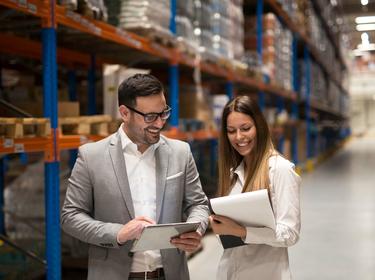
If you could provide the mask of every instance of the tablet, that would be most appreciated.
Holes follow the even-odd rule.
[[[187,232],[193,232],[197,230],[201,222],[187,222],[185,223],[174,223],[162,224],[150,225],[145,227],[139,239],[134,242],[132,247],[131,252],[151,250],[165,249],[172,248],[177,248],[172,244],[170,242],[171,238],[173,238]]]

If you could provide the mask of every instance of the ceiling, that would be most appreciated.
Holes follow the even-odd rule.
[[[368,4],[365,6],[361,6],[361,0],[336,0],[338,3],[338,14],[341,14],[344,20],[344,25],[343,23],[341,28],[343,36],[348,36],[349,41],[347,47],[350,49],[356,49],[358,45],[362,42],[361,38],[362,32],[357,31],[356,28],[355,18],[359,16],[375,16],[375,0],[368,0]],[[375,43],[375,31],[365,31],[369,36],[370,43]]]

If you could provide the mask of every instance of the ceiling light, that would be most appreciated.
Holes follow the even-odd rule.
[[[355,20],[356,23],[359,24],[375,23],[375,16],[364,16],[362,17],[356,17]]]
[[[361,4],[364,6],[368,4],[368,0],[361,0]]]
[[[359,31],[368,31],[375,30],[375,23],[371,24],[360,24],[356,26],[356,30]]]
[[[331,5],[335,7],[336,5],[337,7],[337,0],[330,0]]]

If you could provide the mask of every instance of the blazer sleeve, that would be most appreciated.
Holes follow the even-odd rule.
[[[208,224],[209,209],[208,206],[208,200],[202,189],[202,188],[195,162],[189,147],[187,144],[186,155],[187,159],[186,170],[185,188],[184,195],[183,206],[183,210],[187,217],[187,222],[200,222],[201,224],[198,231],[203,235],[207,228]]]
[[[94,206],[93,205],[93,185],[92,180],[85,156],[85,151],[83,146],[79,150],[78,156],[70,178],[65,200],[61,212],[61,225],[63,230],[74,237],[88,243],[103,247],[112,248],[118,247],[117,238],[117,234],[123,225],[114,223],[107,223],[96,220],[93,217]]]
[[[301,180],[297,173],[294,170],[294,165],[290,162],[282,158],[280,160],[276,159],[275,167],[270,169],[271,187],[271,196],[276,225],[276,229],[274,232],[272,229],[264,227],[246,227],[247,233],[245,240],[245,243],[256,244],[265,244],[276,247],[286,247],[294,245],[298,241],[301,226],[300,215],[300,186]]]

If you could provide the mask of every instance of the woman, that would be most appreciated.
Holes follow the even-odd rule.
[[[214,233],[221,235],[232,235],[240,237],[246,245],[225,249],[218,268],[217,279],[241,279],[284,280],[291,279],[287,247],[294,245],[299,238],[300,224],[300,206],[299,199],[300,177],[295,173],[293,164],[279,154],[273,147],[268,126],[257,104],[249,96],[239,96],[225,105],[222,116],[222,125],[219,143],[219,196],[230,195],[262,189],[268,189],[276,223],[276,231],[265,227],[246,227],[237,223],[233,220],[223,216],[215,215],[210,216],[210,222]]]

